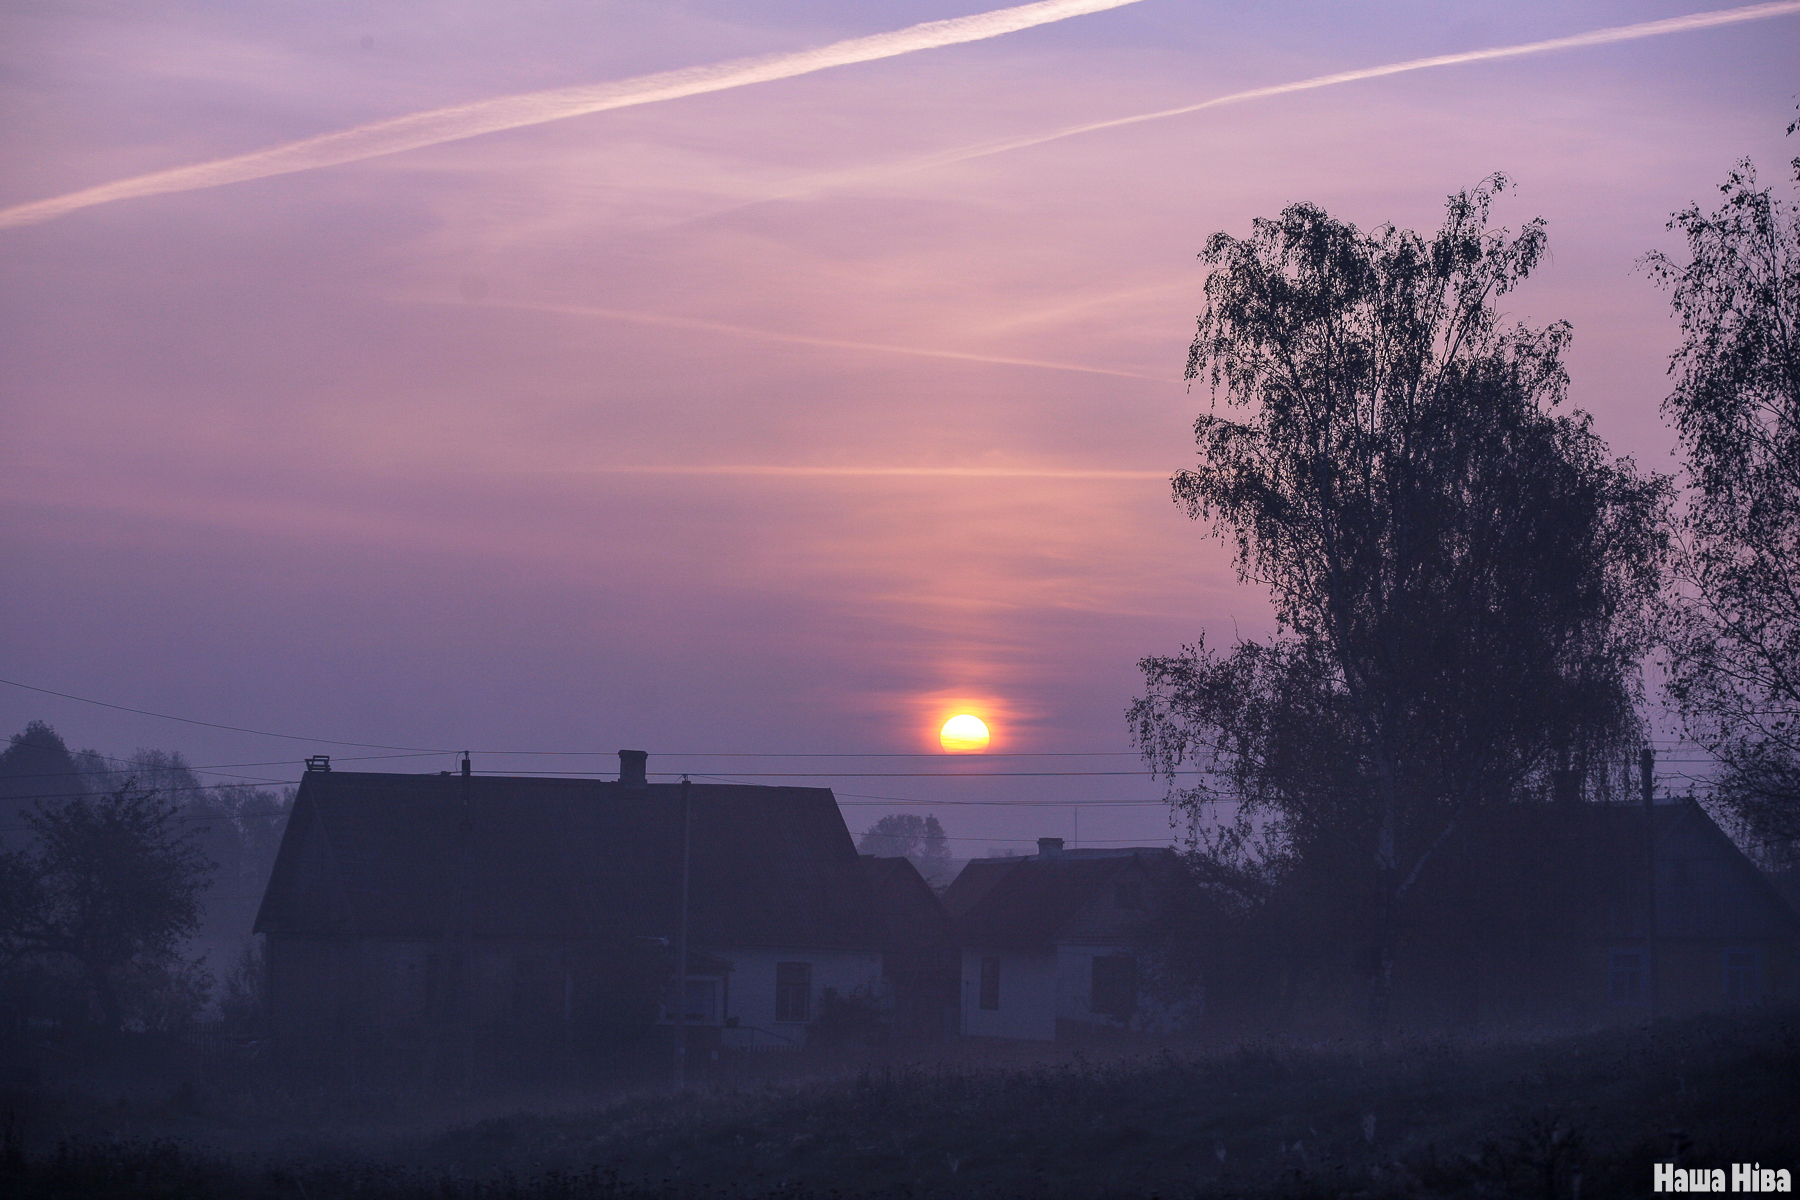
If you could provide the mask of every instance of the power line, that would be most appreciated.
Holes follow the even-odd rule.
[[[325,744],[379,749],[413,751],[421,753],[454,753],[448,750],[428,750],[424,748],[364,743],[269,732],[160,713],[70,694],[6,679],[0,679],[1,684],[121,711],[200,726],[261,736]]]
[[[951,758],[1084,757],[1137,756],[1137,751],[1052,751],[1030,752],[827,752],[730,751],[697,752],[652,751],[658,757],[685,758],[713,757],[824,758]],[[455,749],[413,747],[329,739],[258,730],[146,710],[0,678],[0,684],[121,711],[210,728],[318,744],[401,751],[420,756],[458,753]],[[501,756],[603,756],[609,752],[594,750],[539,750],[477,749],[468,752]],[[240,764],[245,765],[282,765],[278,764]]]
[[[159,766],[146,764],[122,756],[102,754],[91,750],[75,751],[71,756],[89,755],[147,773],[170,773],[178,771],[212,774],[221,773],[228,768],[238,768],[272,766],[303,766],[306,760],[273,760],[243,763],[212,764],[202,766],[183,763]],[[425,752],[371,756],[343,756],[333,758],[335,762],[387,761],[406,758],[433,757],[446,752]],[[0,779],[14,780],[84,776],[92,773],[78,768],[68,771],[4,774]],[[234,776],[225,776],[229,778],[247,778]]]

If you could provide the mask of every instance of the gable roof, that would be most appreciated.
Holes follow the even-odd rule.
[[[314,771],[304,775],[255,926],[257,932],[434,940],[467,934],[476,940],[585,941],[674,936],[678,919],[682,804],[678,783],[629,788],[615,782],[537,778]],[[692,783],[690,938],[707,947],[876,948],[881,930],[857,854],[830,789]]]
[[[1146,871],[1150,859],[1172,855],[1169,850],[1145,849],[1090,856],[1069,854],[971,861],[946,891],[943,900],[954,916],[959,940],[966,946],[1000,949],[1041,950],[1066,937],[1075,920],[1113,880],[1124,874]]]
[[[1720,941],[1788,940],[1800,938],[1800,913],[1693,799],[1653,806],[1658,937]],[[1603,937],[1643,937],[1645,921],[1644,812],[1640,805],[1601,806],[1606,815],[1603,823],[1615,871],[1628,885],[1619,890],[1633,902],[1610,907]]]
[[[942,902],[908,858],[864,855],[860,860],[884,928],[886,946],[898,949],[920,951],[933,950],[954,946],[955,933],[951,917]]]
[[[1637,941],[1645,936],[1647,912],[1646,810],[1638,803],[1514,803],[1468,815],[1444,849],[1427,863],[1413,898],[1415,918],[1429,921],[1433,911],[1444,917],[1441,932],[1450,930],[1459,914],[1485,913],[1484,920],[1508,920],[1515,936],[1562,936]],[[1649,817],[1655,847],[1657,937],[1715,942],[1800,941],[1800,914],[1696,802],[1686,799],[1654,804]]]

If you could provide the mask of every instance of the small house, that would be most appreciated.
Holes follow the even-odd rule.
[[[463,1070],[478,1059],[500,1067],[616,1058],[622,1049],[667,1040],[678,1016],[698,1046],[803,1045],[828,988],[840,995],[877,994],[882,986],[884,932],[867,877],[830,789],[646,782],[642,752],[624,752],[618,781],[461,774],[415,775],[339,771],[316,759],[303,777],[255,927],[266,936],[268,1007],[277,1047],[292,1061],[417,1062],[424,1071]],[[688,971],[679,992],[672,986],[687,879]]]
[[[1675,1015],[1800,1000],[1800,914],[1696,802],[1685,798],[1645,806],[1619,803],[1520,803],[1469,816],[1421,871],[1407,911],[1395,984],[1396,1015],[1406,1023],[1468,1025],[1477,1023],[1582,1024],[1641,1020],[1650,1012]]]
[[[1148,1002],[1140,989],[1138,937],[1155,914],[1163,873],[1175,865],[1169,849],[1066,850],[1060,838],[1042,838],[1037,856],[971,860],[943,894],[961,947],[961,1030],[967,1036],[1049,1041],[1069,1039],[1102,1030],[1167,1029],[1176,1015]]]

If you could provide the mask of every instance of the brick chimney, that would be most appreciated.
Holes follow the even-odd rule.
[[[644,750],[619,750],[620,766],[619,783],[626,788],[641,789],[647,786],[646,764],[648,755]]]
[[[1038,858],[1043,859],[1057,858],[1062,855],[1064,846],[1064,839],[1057,837],[1046,837],[1037,839],[1039,850]]]

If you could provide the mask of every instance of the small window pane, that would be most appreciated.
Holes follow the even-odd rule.
[[[776,963],[776,1020],[787,1022],[802,1022],[810,1020],[811,964],[802,962]]]
[[[1130,1017],[1136,1008],[1137,977],[1135,959],[1125,955],[1096,956],[1092,961],[1091,992],[1090,1008],[1095,1014],[1109,1016],[1122,1020]]]
[[[690,979],[686,981],[685,993],[686,1009],[684,1020],[688,1022],[713,1023],[716,1019],[717,981],[710,979]]]

